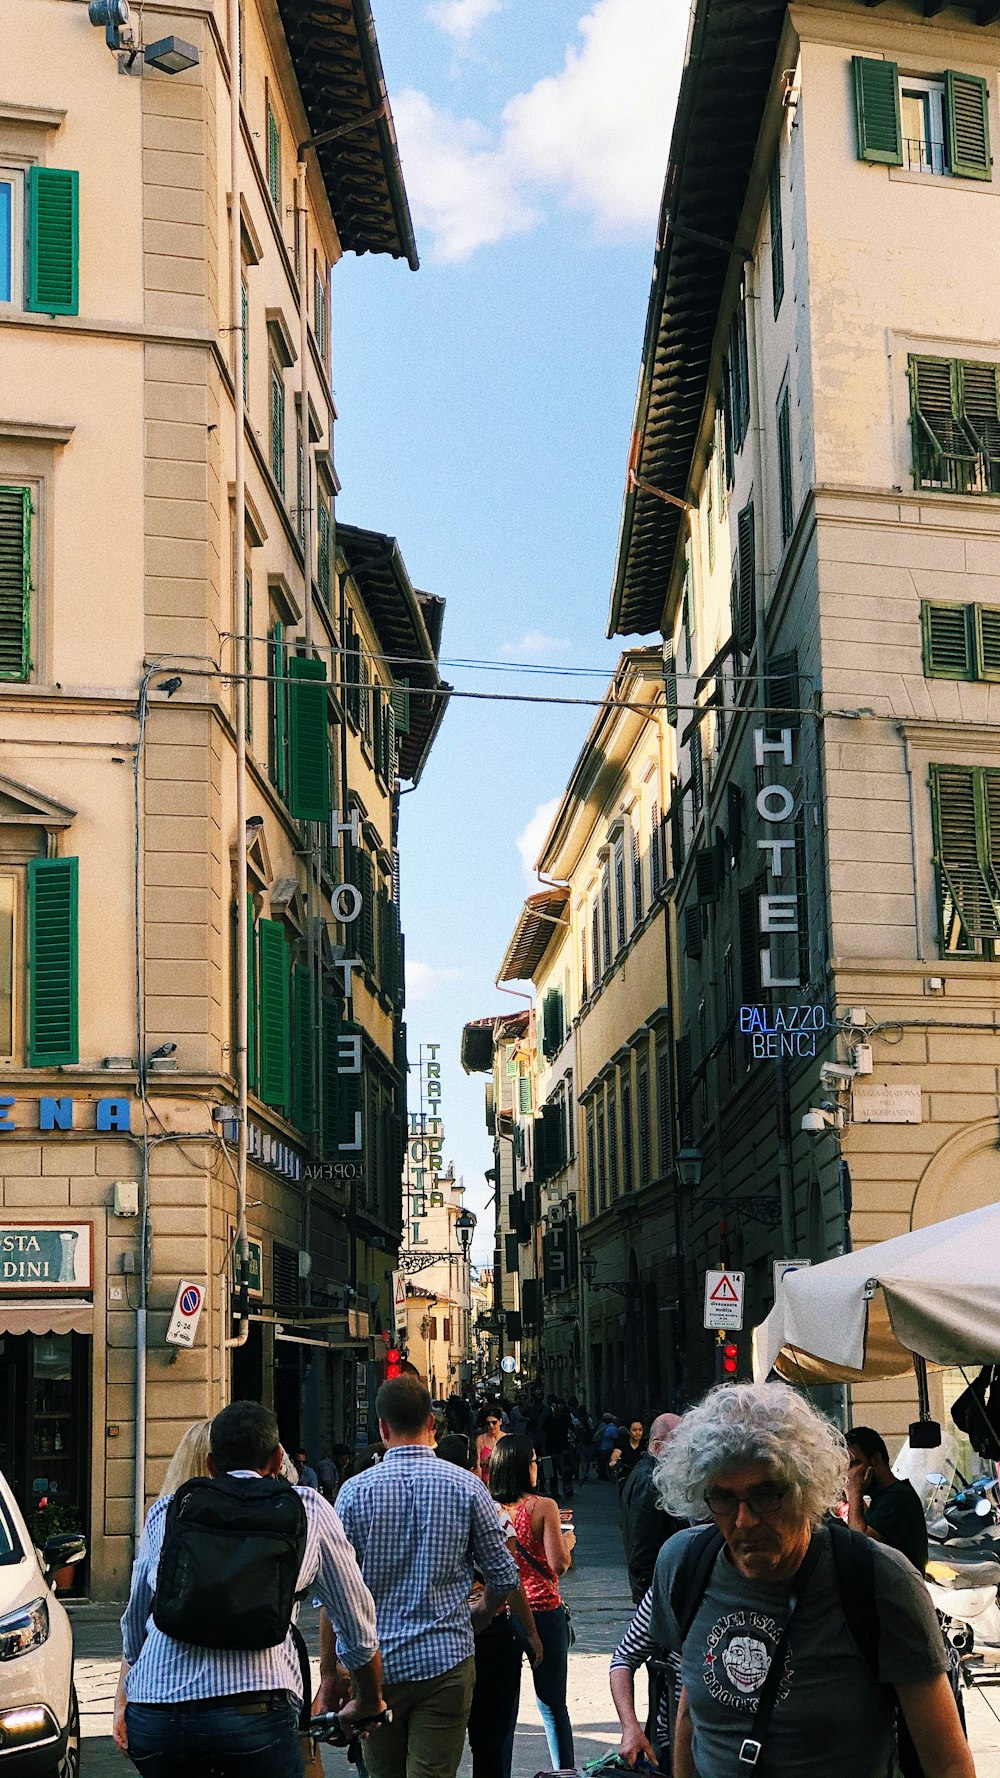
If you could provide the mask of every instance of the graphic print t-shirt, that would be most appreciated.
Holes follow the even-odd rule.
[[[894,1696],[877,1684],[845,1621],[839,1604],[829,1532],[820,1528],[821,1556],[795,1614],[785,1654],[783,1671],[759,1773],[793,1772],[800,1778],[887,1778],[894,1748]],[[723,1552],[719,1557],[682,1651],[682,1674],[693,1726],[693,1756],[699,1778],[743,1778],[748,1768],[738,1762],[739,1747],[752,1728],[752,1712],[787,1616],[791,1586],[745,1581]],[[927,1591],[911,1564],[897,1551],[873,1543],[874,1579],[880,1626],[879,1674],[884,1686],[929,1681],[948,1667],[941,1634]],[[678,1532],[661,1550],[654,1575],[651,1628],[654,1639],[671,1651],[681,1651],[680,1632],[670,1606],[670,1591],[684,1548],[705,1529]]]

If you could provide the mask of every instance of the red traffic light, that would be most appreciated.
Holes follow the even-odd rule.
[[[728,1342],[722,1347],[721,1362],[721,1368],[725,1376],[735,1376],[738,1370],[738,1346],[734,1343]]]
[[[393,1377],[400,1376],[401,1353],[396,1347],[388,1347],[386,1353],[386,1365],[385,1374],[387,1379]]]

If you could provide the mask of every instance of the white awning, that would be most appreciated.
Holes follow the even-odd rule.
[[[93,1304],[83,1300],[50,1299],[40,1298],[29,1301],[5,1301],[0,1297],[0,1334],[19,1335],[27,1333],[42,1335],[50,1333],[61,1334],[76,1332],[89,1335],[93,1333]]]

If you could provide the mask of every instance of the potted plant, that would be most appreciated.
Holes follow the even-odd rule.
[[[82,1519],[79,1510],[72,1504],[43,1499],[29,1519],[28,1524],[33,1543],[40,1551],[50,1539],[82,1532]],[[75,1584],[76,1564],[68,1564],[53,1571],[53,1582],[57,1590],[71,1590]]]

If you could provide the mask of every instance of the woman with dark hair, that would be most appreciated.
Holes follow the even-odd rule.
[[[477,1471],[485,1484],[489,1484],[490,1463],[494,1449],[504,1436],[500,1410],[492,1405],[484,1410],[481,1428],[477,1436],[476,1443]]]
[[[567,1616],[559,1591],[559,1578],[569,1568],[576,1535],[571,1527],[563,1527],[556,1502],[537,1494],[538,1464],[532,1439],[508,1435],[497,1446],[490,1464],[490,1489],[494,1499],[510,1513],[516,1537],[514,1553],[542,1646],[544,1659],[533,1670],[533,1682],[553,1770],[564,1770],[574,1766],[573,1734],[566,1702],[569,1633]]]

